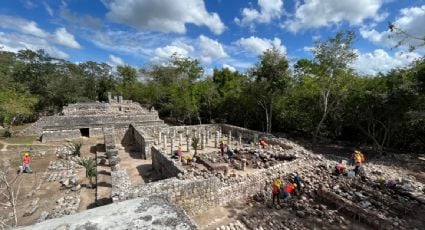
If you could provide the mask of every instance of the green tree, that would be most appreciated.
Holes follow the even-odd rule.
[[[353,32],[338,32],[335,37],[323,42],[317,42],[313,50],[314,60],[320,67],[321,71],[315,74],[319,85],[320,85],[320,105],[322,112],[321,120],[319,121],[313,134],[313,144],[317,142],[317,137],[321,129],[323,124],[331,111],[337,106],[341,96],[334,93],[343,86],[339,82],[341,76],[345,74],[349,70],[348,66],[357,56],[355,52],[353,51],[352,46],[355,36]]]
[[[288,69],[289,66],[286,57],[276,48],[265,50],[259,58],[260,60],[253,69],[250,70],[250,75],[255,79],[255,86],[251,87],[253,95],[255,95],[258,104],[264,112],[266,123],[266,132],[271,132],[272,128],[273,111],[274,99],[288,87],[290,80],[290,75]]]

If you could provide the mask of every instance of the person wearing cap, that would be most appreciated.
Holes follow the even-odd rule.
[[[27,152],[26,151],[22,160],[22,164],[21,173],[23,172],[32,173],[32,170],[30,166],[32,160],[30,154]]]
[[[221,154],[223,157],[224,153],[224,149],[226,148],[226,143],[225,145],[224,140],[221,140],[220,145]]]
[[[227,153],[229,160],[231,160],[234,154],[234,152],[229,144],[227,148]]]
[[[352,157],[352,161],[354,162],[355,167],[354,171],[356,176],[359,175],[360,171],[361,170],[359,170],[363,163],[364,163],[365,159],[364,155],[361,153],[359,149],[356,149]]]
[[[281,196],[282,200],[285,201],[291,198],[291,194],[292,196],[295,192],[296,187],[297,189],[297,184],[295,183],[290,183],[286,184],[282,183],[280,188]]]
[[[277,204],[280,205],[280,200],[279,196],[280,192],[279,189],[280,191],[280,187],[282,183],[282,182],[280,178],[281,177],[277,177],[274,181],[272,187],[272,201],[273,203],[271,204],[275,205],[275,201],[277,197]]]

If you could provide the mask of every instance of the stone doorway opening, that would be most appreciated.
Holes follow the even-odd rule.
[[[90,137],[89,134],[89,128],[81,128],[80,131],[82,137]]]

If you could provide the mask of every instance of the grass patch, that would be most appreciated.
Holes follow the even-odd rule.
[[[1,138],[2,141],[7,143],[10,144],[16,144],[29,145],[31,144],[38,139],[38,136],[24,136],[20,137],[15,137],[5,138]]]
[[[3,144],[1,142],[0,145],[0,151],[3,147]]]
[[[21,131],[30,126],[31,126],[32,123],[28,123],[24,124],[15,126],[12,126],[13,133],[14,132],[16,132]]]
[[[3,137],[6,131],[6,129],[0,129],[0,137]]]

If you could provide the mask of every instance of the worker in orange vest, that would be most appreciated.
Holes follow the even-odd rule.
[[[260,139],[260,145],[264,150],[267,145],[267,143],[263,140],[265,139]]]
[[[30,166],[32,160],[30,154],[27,152],[26,152],[23,157],[22,162],[21,173],[23,172],[32,173],[32,170]]]
[[[282,183],[281,188],[280,186],[281,198],[285,201],[289,199],[290,199],[291,195],[293,195],[295,192],[295,188],[296,190],[297,184],[295,183],[290,183],[286,184],[286,185]]]

